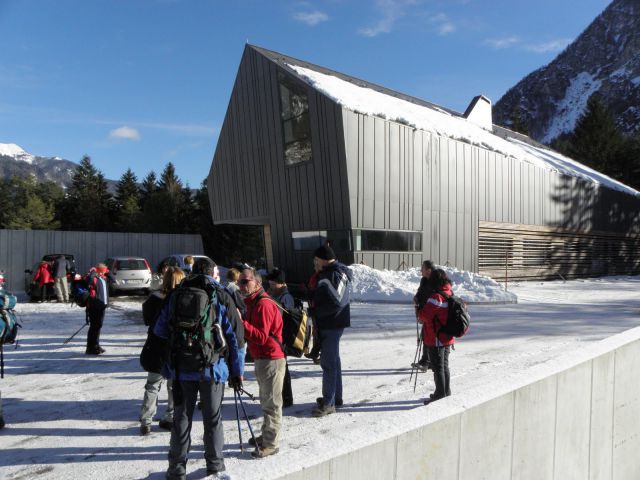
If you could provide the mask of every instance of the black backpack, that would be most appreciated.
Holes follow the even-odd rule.
[[[468,331],[470,324],[470,316],[467,309],[466,303],[460,298],[456,296],[450,296],[440,291],[438,292],[447,300],[448,306],[448,313],[446,323],[442,326],[437,334],[444,333],[457,338],[464,336]]]
[[[306,352],[308,352],[311,334],[311,330],[307,314],[299,300],[295,300],[295,307],[289,310],[272,298],[260,296],[257,300],[264,299],[270,300],[278,306],[281,311],[283,319],[283,328],[282,333],[283,343],[279,342],[273,334],[269,335],[279,344],[286,356],[291,356],[299,358]]]
[[[171,309],[169,321],[170,335],[169,339],[170,353],[169,364],[178,372],[203,372],[208,367],[211,371],[211,378],[213,382],[213,366],[227,350],[227,343],[221,327],[221,320],[224,313],[224,308],[218,300],[218,291],[221,287],[211,282],[202,274],[185,278],[181,283],[171,294]]]

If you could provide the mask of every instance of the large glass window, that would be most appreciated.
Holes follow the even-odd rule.
[[[311,133],[309,119],[308,99],[305,88],[287,77],[283,74],[279,74],[279,80],[280,100],[285,159],[285,165],[294,165],[311,159]]]
[[[333,250],[337,252],[347,252],[351,250],[351,238],[349,230],[328,230],[324,231],[314,231],[292,232],[293,248],[298,251],[313,251],[324,244],[329,243]]]
[[[383,251],[406,252],[417,252],[422,250],[422,232],[397,231],[379,230],[354,230],[354,236],[355,250],[360,251]]]

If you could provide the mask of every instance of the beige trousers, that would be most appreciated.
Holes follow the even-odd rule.
[[[285,359],[269,360],[271,359],[255,359],[254,361],[256,378],[259,386],[259,394],[261,407],[263,411],[262,438],[262,448],[278,448],[280,436],[280,432],[282,420],[282,392],[286,363]]]

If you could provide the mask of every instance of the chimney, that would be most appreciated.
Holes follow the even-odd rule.
[[[480,95],[473,98],[473,99],[465,111],[464,116],[467,120],[477,125],[486,130],[491,131],[493,130],[492,117],[492,107],[491,100],[482,95]]]

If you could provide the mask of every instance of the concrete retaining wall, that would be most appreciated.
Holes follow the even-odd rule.
[[[139,233],[99,232],[51,231],[27,230],[0,230],[0,270],[5,270],[5,275],[11,291],[17,292],[24,291],[24,270],[33,268],[34,264],[41,259],[43,255],[53,253],[66,253],[74,255],[78,272],[85,272],[93,265],[111,256],[138,256],[148,259],[153,270],[162,259],[172,253],[204,253],[201,235],[186,235]]]
[[[533,371],[530,382],[475,404],[469,399],[450,397],[442,402],[452,401],[459,405],[458,412],[415,429],[282,477],[287,480],[432,479],[442,480],[511,479],[526,480],[563,479],[602,479],[623,480],[640,479],[640,327],[587,347],[566,361]]]

